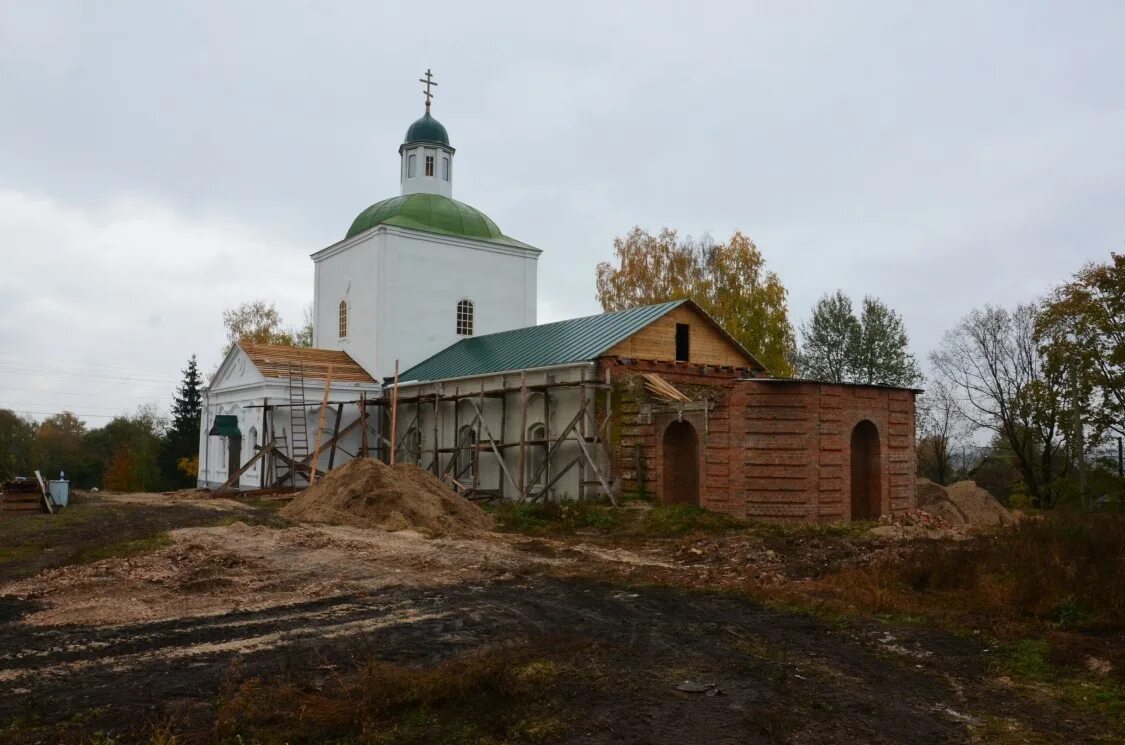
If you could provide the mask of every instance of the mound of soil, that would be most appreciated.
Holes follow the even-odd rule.
[[[430,473],[410,464],[386,465],[372,458],[357,458],[342,467],[329,472],[317,483],[293,499],[281,512],[284,517],[309,522],[331,523],[359,527],[375,527],[390,531],[411,530],[430,535],[469,535],[494,529],[494,523],[491,517],[476,505],[451,491]]]
[[[987,491],[979,486],[973,481],[963,481],[944,487],[923,478],[917,478],[916,489],[918,507],[940,518],[953,527],[980,528],[990,528],[1014,524],[1014,520],[1009,512]]]
[[[1011,525],[1015,522],[1008,510],[1002,505],[986,490],[978,486],[974,481],[969,480],[955,483],[945,488],[950,499],[965,516],[967,524],[974,527],[990,527]]]

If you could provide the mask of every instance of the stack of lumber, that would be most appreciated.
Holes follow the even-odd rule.
[[[33,480],[17,480],[3,483],[3,492],[0,496],[0,512],[12,512],[29,513],[42,511],[43,505],[43,495],[39,484]]]
[[[692,400],[676,388],[659,375],[652,373],[642,373],[646,389],[655,396],[666,401],[679,402],[687,402]]]

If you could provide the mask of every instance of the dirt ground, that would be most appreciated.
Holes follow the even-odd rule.
[[[573,743],[807,743],[1114,742],[1115,730],[1100,714],[1013,678],[1002,663],[1002,646],[981,633],[943,631],[912,620],[820,615],[770,601],[760,590],[816,580],[843,567],[861,567],[910,544],[858,535],[803,536],[734,534],[622,540],[595,534],[533,537],[496,533],[466,538],[427,538],[414,532],[289,523],[276,515],[276,503],[201,499],[187,495],[104,495],[88,498],[58,516],[33,516],[0,523],[0,682],[0,743],[154,742],[153,730],[174,731],[177,743],[216,742],[215,712],[235,684],[252,679],[333,680],[371,659],[427,667],[465,654],[515,644],[534,644],[547,658],[569,644],[585,644],[585,673],[567,678],[551,695],[562,725],[546,735],[515,740]]]

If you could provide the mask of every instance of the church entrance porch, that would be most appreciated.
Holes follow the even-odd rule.
[[[678,420],[668,425],[664,432],[662,440],[662,458],[663,462],[661,502],[665,504],[686,504],[699,506],[699,439],[694,427],[688,421]]]
[[[863,420],[856,425],[852,432],[850,442],[851,512],[852,520],[874,520],[879,518],[882,512],[881,497],[882,465],[878,430],[870,420]]]
[[[241,467],[242,439],[241,435],[228,437],[228,474],[235,474]],[[229,487],[237,490],[240,481],[236,480]]]

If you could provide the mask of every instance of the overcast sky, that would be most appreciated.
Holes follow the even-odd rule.
[[[406,128],[423,111],[418,75],[431,67],[439,84],[433,110],[457,147],[454,196],[488,213],[508,235],[540,247],[539,321],[596,313],[594,265],[612,256],[612,239],[637,225],[723,239],[738,228],[753,238],[789,290],[790,317],[798,325],[819,296],[836,289],[879,296],[904,316],[915,353],[923,359],[948,327],[973,306],[1030,301],[1089,261],[1107,258],[1125,239],[1125,2],[768,3],[541,3],[31,2],[0,0],[0,406],[27,412],[77,411],[93,426],[151,399],[165,407],[189,355],[197,353],[205,372],[215,367],[224,338],[221,310],[259,296],[274,301],[288,323],[297,324],[312,295],[312,253],[341,239],[355,215],[371,203],[398,193],[397,149]]]

